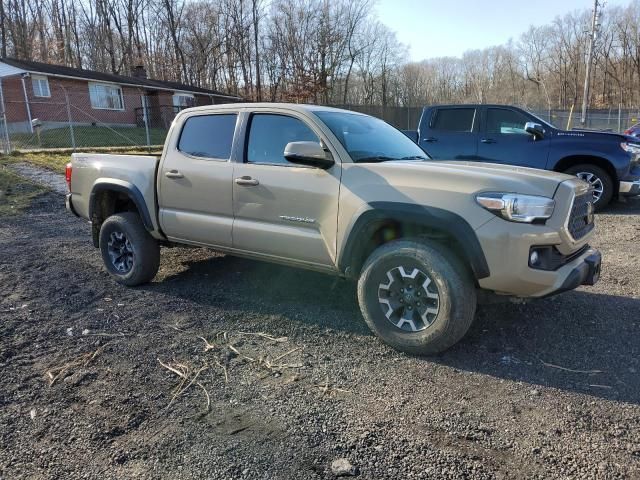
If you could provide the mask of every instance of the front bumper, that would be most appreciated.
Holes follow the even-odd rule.
[[[65,205],[66,209],[76,216],[79,217],[79,215],[76,211],[73,205],[72,196],[71,192],[65,195]]]
[[[547,294],[548,296],[572,290],[582,285],[595,285],[599,280],[601,272],[601,253],[597,250],[589,249],[587,256],[574,267],[570,271],[559,288]]]
[[[640,179],[635,181],[620,181],[619,186],[619,191],[620,195],[625,196],[635,196],[640,195]]]
[[[583,284],[597,281],[598,275],[594,270],[600,263],[600,253],[587,245],[594,234],[590,232],[574,240],[568,223],[576,193],[582,195],[586,192],[578,191],[584,184],[580,181],[567,180],[559,185],[555,196],[556,208],[551,218],[542,225],[509,222],[501,218],[492,219],[477,229],[476,234],[481,245],[490,269],[490,276],[478,280],[479,287],[499,294],[525,298],[543,297],[571,289]],[[557,256],[563,261],[555,262],[551,269],[533,268],[529,262],[532,247],[538,248],[552,245]]]

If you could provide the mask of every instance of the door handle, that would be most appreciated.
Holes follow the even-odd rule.
[[[255,186],[259,185],[259,181],[256,179],[254,179],[249,176],[243,176],[235,179],[235,183],[238,185],[245,186]]]
[[[424,140],[424,141],[430,143],[437,142],[438,140],[437,138],[433,137],[429,137]]]
[[[480,140],[482,142],[480,143],[491,144],[495,143],[497,142],[493,139],[489,138],[484,138]]]
[[[184,177],[184,175],[178,171],[176,170],[170,170],[165,173],[165,176],[168,178],[175,179],[179,179]]]

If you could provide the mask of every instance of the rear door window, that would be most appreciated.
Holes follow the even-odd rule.
[[[190,116],[184,123],[178,145],[178,150],[186,154],[198,157],[206,158],[227,160],[230,158],[237,116],[237,114],[222,114]]]
[[[437,110],[431,124],[431,128],[435,130],[455,132],[471,132],[473,131],[476,114],[476,108],[442,108]]]

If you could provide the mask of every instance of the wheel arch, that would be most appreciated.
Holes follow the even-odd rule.
[[[390,241],[402,238],[426,237],[440,241],[453,251],[470,270],[476,280],[488,277],[490,272],[482,247],[473,229],[465,219],[455,213],[439,208],[406,203],[388,202],[372,202],[367,210],[357,217],[352,224],[338,260],[338,269],[348,277],[357,277],[366,259],[374,249]]]
[[[612,162],[602,156],[582,154],[574,155],[566,156],[557,161],[553,168],[554,171],[563,172],[574,166],[582,164],[591,164],[601,168],[610,175],[614,186],[614,194],[617,194],[618,182],[618,177],[617,172]]]
[[[150,232],[154,230],[152,219],[143,196],[139,189],[133,184],[124,180],[111,179],[107,180],[99,180],[94,183],[90,195],[88,211],[92,226],[92,234],[95,246],[98,247],[98,238],[100,226],[109,215],[125,211],[130,211],[134,210],[140,217],[145,228]]]

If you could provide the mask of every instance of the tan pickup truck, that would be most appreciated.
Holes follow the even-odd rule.
[[[380,120],[362,114],[318,106],[281,104],[231,104],[187,109],[178,114],[169,132],[161,157],[75,153],[67,169],[69,211],[91,221],[94,245],[100,248],[106,269],[120,284],[135,285],[153,280],[159,266],[161,245],[179,244],[203,246],[231,254],[311,269],[358,280],[358,299],[364,319],[375,333],[395,348],[412,353],[424,354],[442,351],[460,340],[473,322],[479,290],[515,297],[541,297],[596,283],[600,274],[601,254],[588,245],[593,229],[592,195],[587,184],[575,177],[541,170],[480,163],[435,161],[401,132]]]

